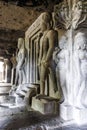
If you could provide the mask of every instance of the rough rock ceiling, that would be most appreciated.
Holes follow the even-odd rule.
[[[20,37],[24,37],[25,32],[28,28],[36,19],[42,12],[48,10],[52,10],[53,4],[46,9],[44,6],[34,7],[27,6],[23,7],[16,6],[14,1],[9,2],[9,4],[7,5],[3,5],[3,1],[0,1],[0,57],[9,57],[15,52],[17,45],[17,39]]]
[[[20,37],[24,37],[25,32],[27,29],[39,15],[41,13],[37,11],[36,10],[36,9],[29,7],[31,8],[27,7],[19,7],[17,6],[13,3],[9,3],[7,7],[7,5],[3,5],[3,3],[4,2],[0,1],[0,57],[8,57],[12,55],[13,52],[14,54],[17,44],[17,39]]]
[[[9,29],[14,30],[24,30],[24,31],[26,30],[28,26],[30,26],[32,22],[36,19],[39,14],[39,12],[34,10],[33,8],[25,7],[21,7],[14,5],[10,3],[9,2],[8,6],[2,4],[2,1],[0,4],[0,27]]]

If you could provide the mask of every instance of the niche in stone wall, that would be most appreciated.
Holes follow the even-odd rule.
[[[38,64],[39,50],[38,39],[38,35],[40,32],[40,26],[38,25],[40,25],[39,21],[41,16],[30,26],[25,35],[25,45],[27,49],[28,53],[28,57],[27,70],[28,71],[27,78],[27,83],[34,83],[32,84],[36,83],[35,84],[39,83],[39,77]]]

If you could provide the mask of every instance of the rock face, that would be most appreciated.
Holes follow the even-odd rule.
[[[0,24],[0,28],[8,29],[13,30],[26,30],[38,16],[40,13],[40,12],[34,10],[36,9],[29,7],[21,7],[14,5],[16,3],[12,2],[14,3],[9,3],[8,6],[2,4],[2,2],[0,2],[0,17],[1,19]]]
[[[9,2],[9,4],[7,5],[3,5],[3,1],[0,1],[0,57],[8,58],[12,56],[13,52],[14,54],[17,47],[17,41],[19,37],[24,37],[24,33],[25,31],[32,23],[38,16],[41,12],[36,11],[34,8],[30,7],[19,7],[15,5],[15,2]]]

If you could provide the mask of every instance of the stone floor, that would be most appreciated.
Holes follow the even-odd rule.
[[[58,118],[58,115],[43,115],[38,112],[31,111],[27,111],[24,109],[15,108],[11,109],[13,108],[7,109],[9,108],[4,108],[0,107],[0,126],[0,130],[87,130],[87,125],[83,126],[78,126],[71,121],[67,122],[64,122]],[[1,112],[2,112],[4,113],[1,114]],[[15,109],[15,113],[14,111]]]

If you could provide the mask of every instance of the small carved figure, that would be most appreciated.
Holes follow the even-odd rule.
[[[62,36],[61,40],[59,42],[59,49],[55,55],[54,59],[57,65],[56,70],[57,84],[60,84],[56,86],[59,86],[59,90],[61,94],[61,101],[65,100],[64,101],[64,103],[67,104],[68,102],[68,96],[70,87],[69,89],[70,85],[69,87],[69,70],[70,72],[69,67],[69,52],[67,48],[67,41],[68,41],[66,36]]]
[[[74,97],[76,101],[75,106],[79,107],[80,108],[84,107],[85,105],[87,108],[87,105],[86,100],[83,99],[87,99],[87,87],[86,89],[87,81],[87,40],[85,35],[83,34],[85,33],[79,32],[75,37],[75,41],[74,39],[75,44],[74,59],[75,73],[75,77],[73,92],[74,90],[73,94],[74,92]]]
[[[16,58],[16,57],[13,53],[13,55],[10,60],[11,60],[13,67],[14,68],[16,68],[17,63]]]
[[[57,31],[53,30],[52,27],[52,15],[50,13],[46,12],[42,14],[41,27],[41,31],[43,32],[43,36],[41,37],[40,48],[39,62],[40,70],[40,95],[45,95],[45,80],[46,80],[48,75],[50,74],[51,79],[53,82],[54,86],[54,90],[57,91],[58,88],[57,87],[56,81],[55,68],[54,63],[52,58],[53,54],[53,52],[56,46],[59,46],[57,45],[58,41],[58,36]]]
[[[22,84],[25,79],[25,75],[26,77],[24,68],[25,66],[25,59],[26,55],[25,51],[24,40],[23,38],[19,38],[18,41],[18,49],[17,60],[16,73],[15,85],[17,86],[18,84]]]
[[[65,28],[66,29],[70,28],[71,24],[71,22],[70,24],[71,20],[69,8],[68,1],[65,1],[59,4],[60,5],[55,6],[54,11],[54,17],[55,25],[60,28]]]
[[[77,1],[75,0],[74,5],[73,3],[72,13],[72,17],[73,17],[72,21],[72,25],[75,30],[77,28],[79,24],[83,23],[86,19],[86,15],[83,14],[83,6],[82,1]]]

